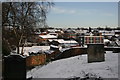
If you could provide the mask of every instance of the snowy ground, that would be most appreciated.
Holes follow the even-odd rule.
[[[118,78],[118,53],[112,53],[111,51],[107,51],[105,55],[105,61],[103,62],[87,63],[87,55],[81,55],[69,58],[59,60],[51,62],[48,64],[42,67],[39,66],[35,68],[26,74],[30,75],[30,73],[33,77],[34,78],[69,78],[73,76],[84,78],[85,76],[85,74],[92,74],[93,76],[105,78]]]

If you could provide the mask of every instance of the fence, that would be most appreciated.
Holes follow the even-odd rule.
[[[46,61],[46,55],[44,54],[40,54],[36,55],[33,55],[26,58],[26,66],[28,67],[32,67],[44,64]]]

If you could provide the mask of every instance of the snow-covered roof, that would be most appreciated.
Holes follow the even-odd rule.
[[[23,49],[24,54],[22,55],[29,56],[29,53],[33,52],[34,53],[43,52],[50,49],[50,46],[34,46],[30,47],[24,47],[24,51]],[[22,47],[18,48],[20,49],[20,53],[21,53]]]
[[[63,52],[72,48],[62,48],[61,47],[60,52]]]
[[[50,35],[56,34],[58,33],[47,33]]]
[[[117,45],[120,46],[120,41],[116,41]]]
[[[39,35],[39,37],[49,39],[53,38],[57,38],[57,36],[52,35],[48,34],[46,35]]]
[[[119,34],[115,34],[116,37],[119,37],[120,35]]]
[[[66,40],[68,41],[59,42],[61,43],[70,44],[75,43],[79,43],[77,41],[73,40]]]
[[[60,31],[62,30],[52,29],[48,29],[47,31],[51,32]]]
[[[65,43],[63,44],[67,44],[78,43],[78,42],[74,40],[70,40],[58,39],[49,39],[50,43],[52,41],[57,41],[62,44]]]
[[[35,47],[30,49],[27,51],[30,53],[34,52],[33,53],[43,52],[42,51],[39,47]]]
[[[34,47],[39,48],[43,51],[50,49],[50,46],[32,46],[34,49]]]
[[[50,54],[54,52],[53,50],[47,50],[43,52],[46,54]]]
[[[114,33],[113,29],[112,31],[100,30],[99,31],[99,32],[108,33]]]
[[[105,39],[104,38],[104,42],[109,42],[111,40]]]
[[[98,31],[102,33],[102,35],[109,35],[107,36],[111,35],[114,35],[116,33],[113,31]]]
[[[60,48],[59,47],[54,45],[50,45],[50,47],[56,48]]]
[[[120,30],[115,30],[115,32],[120,32]]]
[[[58,41],[59,43],[65,41],[62,39],[48,39],[50,42],[54,41]]]
[[[80,30],[75,30],[76,33],[86,33],[88,31]]]

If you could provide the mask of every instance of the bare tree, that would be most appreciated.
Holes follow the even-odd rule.
[[[21,54],[23,54],[23,50],[25,43],[27,39],[31,34],[32,33],[33,33],[32,31],[35,26],[40,24],[40,26],[44,26],[46,23],[46,16],[49,11],[49,9],[50,9],[52,5],[55,5],[51,2],[11,2],[7,3],[3,3],[2,6],[3,6],[2,9],[2,16],[3,22],[2,20],[3,32],[3,36],[4,40],[8,40],[8,44],[13,45],[15,45],[17,48],[17,53],[19,54],[20,50],[19,52],[19,47],[22,46],[22,49]],[[6,29],[6,26],[12,27],[12,29]],[[11,42],[13,41],[15,41],[15,44]],[[9,36],[8,34],[9,32]],[[11,40],[12,37],[12,41]]]

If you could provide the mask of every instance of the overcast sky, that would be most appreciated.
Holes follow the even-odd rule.
[[[56,27],[105,27],[106,25],[112,27],[116,27],[118,24],[118,2],[55,2],[55,6],[52,8],[48,14],[47,18],[47,22],[49,26]]]

